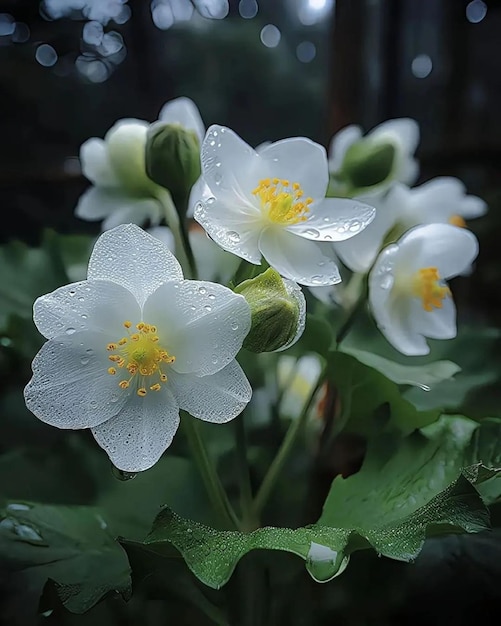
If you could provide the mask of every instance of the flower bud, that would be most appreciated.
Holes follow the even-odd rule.
[[[163,122],[155,122],[148,130],[146,146],[146,171],[149,177],[156,183],[169,190],[179,211],[185,209],[191,188],[200,176],[201,171],[200,160],[200,146],[198,137],[194,132],[185,128],[179,124],[171,124]]]
[[[396,153],[394,145],[390,143],[364,140],[360,140],[349,147],[347,151],[343,162],[341,176],[348,181],[353,188],[358,189],[369,187],[382,183],[390,176],[394,168],[394,164]]]
[[[255,353],[280,351],[289,347],[299,339],[303,332],[305,324],[306,304],[304,296],[299,286],[292,281],[282,278],[276,270],[270,268],[255,278],[244,281],[234,288],[234,292],[244,296],[251,309],[251,329],[242,346]]]

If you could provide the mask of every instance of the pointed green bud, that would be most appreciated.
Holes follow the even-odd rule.
[[[192,131],[185,128],[179,124],[171,124],[159,121],[151,125],[148,131],[146,145],[146,171],[149,177],[156,183],[169,190],[179,211],[185,209],[191,188],[198,179],[201,173],[200,156],[200,145],[197,135]]]
[[[358,189],[369,187],[382,183],[390,177],[394,168],[394,162],[396,154],[396,150],[393,144],[386,142],[378,142],[371,140],[362,140],[356,142],[349,147],[345,155],[343,162],[341,174],[343,178],[347,179],[352,187]]]
[[[244,281],[234,288],[235,293],[243,295],[249,304],[251,311],[251,329],[243,343],[244,347],[255,353],[279,351],[286,349],[298,340],[304,329],[305,324],[306,304],[304,296],[299,286],[292,281],[282,278],[276,270],[269,268],[257,277]]]

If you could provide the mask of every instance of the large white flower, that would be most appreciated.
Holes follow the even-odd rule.
[[[459,179],[451,177],[437,177],[417,187],[411,188],[403,184],[397,183],[385,194],[377,194],[360,196],[360,200],[376,207],[376,217],[361,234],[348,242],[340,242],[334,245],[335,251],[348,268],[358,272],[367,272],[375,260],[392,228],[401,233],[417,225],[432,223],[448,223],[458,226],[466,226],[465,220],[475,218],[484,214],[488,208],[482,199],[472,195],[467,195],[465,186]]]
[[[184,280],[179,263],[162,243],[136,226],[128,224],[101,234],[90,258],[87,280],[68,285],[38,299],[34,306],[34,320],[40,332],[48,339],[33,361],[33,376],[25,390],[26,405],[41,420],[56,427],[74,429],[91,428],[93,435],[119,469],[133,472],[147,469],[155,463],[171,442],[179,424],[179,410],[184,409],[196,418],[217,423],[227,422],[239,414],[251,397],[251,388],[235,358],[250,327],[250,311],[245,299],[223,286],[207,282]]]
[[[410,118],[398,118],[383,122],[364,136],[361,128],[356,125],[350,125],[342,129],[332,138],[329,151],[329,170],[335,176],[342,172],[345,160],[350,150],[357,144],[363,144],[368,149],[386,144],[391,145],[394,149],[394,157],[387,176],[378,186],[379,189],[386,188],[394,181],[400,181],[410,185],[418,178],[419,166],[414,154],[419,142],[419,127],[416,121]]]
[[[450,289],[444,281],[460,274],[469,266],[478,254],[478,243],[476,237],[468,230],[447,224],[429,224],[411,229],[396,243],[385,248],[377,259],[369,276],[369,302],[377,325],[386,338],[397,350],[406,355],[425,355],[430,351],[425,337],[435,339],[450,339],[456,336],[456,312]]]
[[[327,156],[323,147],[305,138],[292,138],[273,143],[257,152],[228,128],[214,125],[209,128],[203,143],[201,152],[204,193],[195,209],[195,218],[221,247],[254,264],[260,264],[261,256],[282,275],[304,285],[324,285],[339,282],[340,276],[329,245],[324,243],[348,239],[363,230],[374,217],[374,209],[357,201],[335,198],[325,198],[328,181]]]
[[[163,188],[152,181],[146,174],[145,157],[146,142],[149,123],[139,119],[124,119],[117,122],[106,134],[104,140],[93,136],[81,145],[80,158],[83,173],[93,186],[82,195],[77,205],[75,213],[79,218],[87,220],[103,220],[102,229],[106,230],[124,223],[135,223],[141,225],[148,222],[153,226],[158,225],[166,214],[161,204],[171,202],[170,197]],[[181,125],[195,132],[201,142],[204,132],[204,126],[197,108],[190,99],[182,97],[167,103],[160,112],[160,119],[165,122]]]

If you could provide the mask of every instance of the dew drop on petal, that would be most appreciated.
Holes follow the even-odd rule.
[[[71,335],[75,333],[76,332],[75,328],[71,327],[68,327],[65,332],[66,332],[67,335]]]
[[[238,243],[240,240],[240,234],[234,231],[228,231],[227,234],[227,236],[231,242],[236,243]]]

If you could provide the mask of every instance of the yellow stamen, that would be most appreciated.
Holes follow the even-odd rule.
[[[466,228],[466,222],[462,216],[458,215],[452,215],[449,219],[449,224],[459,227],[464,228]]]
[[[304,193],[299,183],[295,182],[291,184],[289,180],[274,178],[273,180],[267,179],[260,180],[258,185],[252,192],[260,201],[262,211],[271,222],[283,225],[291,225],[306,221],[309,211],[309,207],[313,200],[312,198],[302,199]]]
[[[412,286],[413,294],[417,297],[421,298],[423,309],[428,312],[432,312],[434,308],[442,308],[443,304],[443,300],[451,295],[450,289],[442,283],[437,267],[428,267],[419,269],[414,276]]]
[[[118,386],[122,389],[128,389],[134,380],[137,396],[143,397],[148,394],[148,389],[152,391],[160,391],[163,383],[167,382],[167,375],[160,370],[160,363],[172,364],[176,359],[160,344],[160,338],[157,334],[157,327],[141,321],[133,327],[138,331],[123,337],[117,342],[107,344],[105,349],[118,353],[109,355],[109,360],[116,364],[119,368],[125,368],[130,375],[129,379],[120,380]],[[116,375],[117,370],[114,366],[107,369],[109,375]],[[126,321],[122,324],[128,330],[132,327],[132,322]],[[151,379],[152,375],[157,377],[157,381]]]

